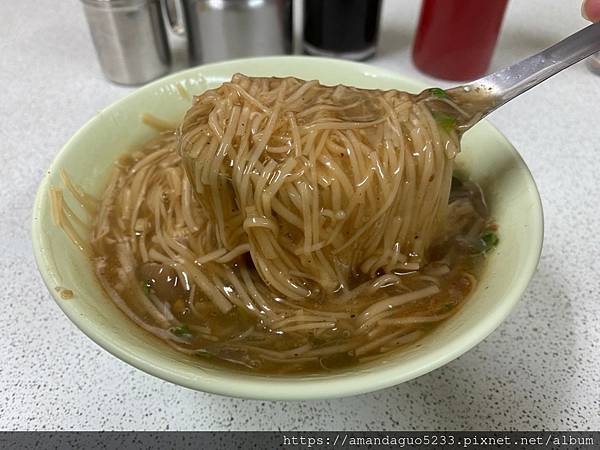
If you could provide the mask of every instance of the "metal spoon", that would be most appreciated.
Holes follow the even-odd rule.
[[[446,94],[459,106],[464,114],[458,121],[459,131],[463,133],[484,117],[514,98],[570,66],[595,53],[600,51],[600,22],[589,26],[573,34],[554,45],[517,63],[467,84],[446,90]]]

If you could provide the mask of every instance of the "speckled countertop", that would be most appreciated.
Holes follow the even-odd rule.
[[[78,0],[33,0],[0,4],[0,53],[0,270],[2,274],[0,329],[0,429],[136,429],[169,430],[348,429],[600,429],[600,97],[600,79],[581,63],[519,98],[491,116],[491,120],[515,144],[534,174],[544,203],[546,231],[544,248],[538,271],[518,307],[498,330],[474,349],[444,367],[408,383],[371,394],[339,400],[302,402],[267,402],[232,399],[183,389],[136,370],[97,347],[66,318],[47,293],[35,266],[30,241],[30,220],[34,194],[43,172],[68,138],[96,112],[131,91],[103,80]],[[579,1],[532,0],[511,2],[493,64],[494,69],[536,52],[586,24],[579,16]],[[421,78],[412,65],[409,56],[420,1],[386,0],[379,55],[370,62]]]

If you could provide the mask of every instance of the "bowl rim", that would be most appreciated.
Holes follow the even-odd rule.
[[[333,378],[308,378],[258,377],[225,370],[222,377],[206,372],[202,376],[196,368],[184,370],[174,369],[165,361],[142,357],[109,337],[102,331],[102,327],[80,313],[76,302],[64,302],[54,288],[58,284],[52,275],[45,252],[50,247],[39,218],[48,201],[49,173],[54,172],[68,156],[75,142],[98,122],[103,115],[136,97],[155,91],[157,87],[187,75],[195,74],[203,69],[226,69],[241,64],[258,63],[262,61],[288,63],[308,62],[350,68],[365,74],[371,73],[396,79],[401,82],[426,86],[422,81],[408,77],[391,70],[367,64],[333,59],[302,56],[273,56],[275,57],[246,58],[192,67],[166,76],[133,91],[101,110],[85,123],[64,145],[52,161],[37,189],[32,216],[32,242],[36,264],[49,291],[60,308],[75,325],[96,344],[123,361],[149,374],[181,386],[210,393],[242,398],[268,400],[305,400],[335,398],[361,394],[382,389],[411,380],[436,369],[464,354],[485,339],[502,323],[517,304],[534,274],[541,254],[544,230],[542,205],[538,189],[529,169],[521,156],[504,135],[488,122],[488,131],[511,152],[533,188],[531,195],[535,202],[530,227],[531,241],[529,250],[520,262],[520,275],[496,307],[493,314],[486,315],[476,324],[456,338],[450,348],[430,352],[421,364],[412,364],[412,369],[400,372],[396,364],[390,364],[371,372],[356,371]]]

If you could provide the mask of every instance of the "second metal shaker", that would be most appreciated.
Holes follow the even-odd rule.
[[[292,0],[182,0],[191,62],[197,64],[243,57],[285,54],[292,52]]]

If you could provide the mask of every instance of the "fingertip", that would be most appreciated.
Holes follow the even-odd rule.
[[[583,17],[588,20],[594,22],[600,22],[600,0],[587,0],[582,3],[581,13]]]

